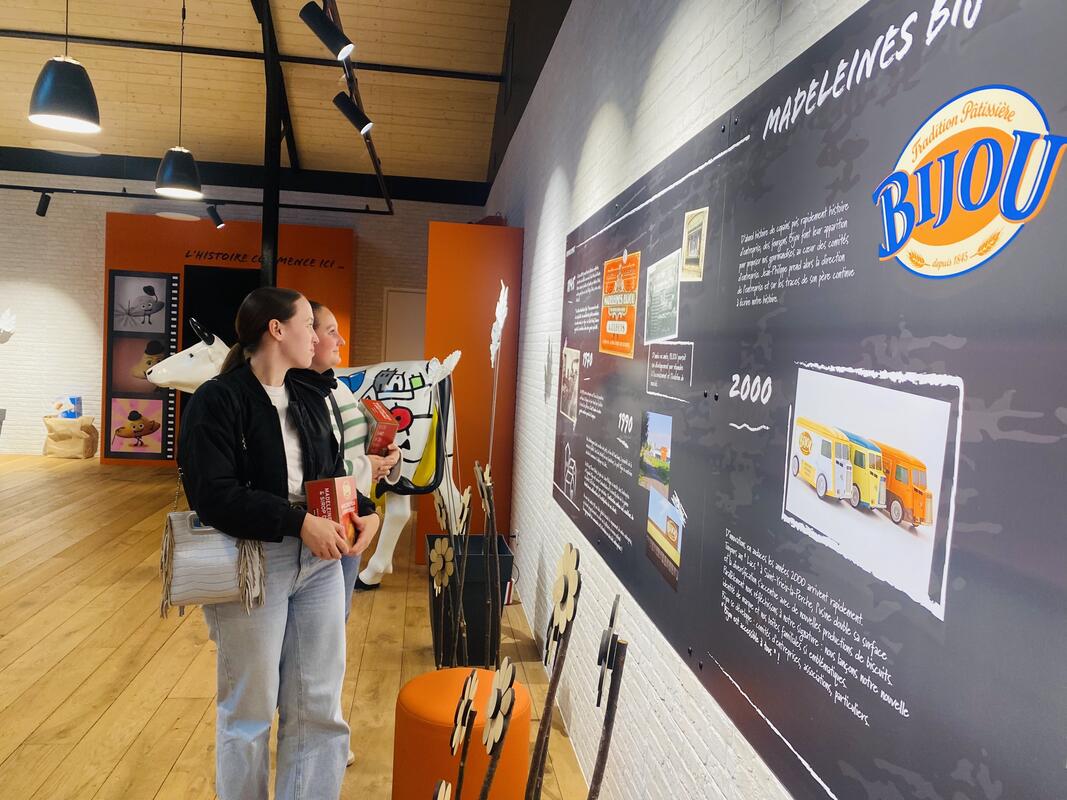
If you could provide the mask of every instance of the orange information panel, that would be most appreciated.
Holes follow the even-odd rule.
[[[634,252],[621,257],[605,261],[602,297],[599,344],[599,352],[633,359],[634,354],[638,292],[640,272],[640,252]]]

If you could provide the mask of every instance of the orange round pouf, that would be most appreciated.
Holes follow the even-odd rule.
[[[459,754],[453,757],[450,749],[455,709],[470,668],[454,668],[425,673],[411,680],[401,689],[396,702],[392,792],[392,800],[430,800],[436,781],[444,779],[453,784],[453,797],[458,774]],[[520,800],[524,795],[529,759],[531,700],[526,686],[516,681],[514,685],[515,701],[507,734],[494,778],[489,800]],[[478,798],[489,762],[482,740],[485,710],[494,672],[478,669],[478,688],[474,705],[476,713],[464,773],[463,797]]]

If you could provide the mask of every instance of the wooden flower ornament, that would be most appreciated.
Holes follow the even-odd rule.
[[[579,551],[568,543],[558,564],[553,591],[553,605],[548,632],[546,638],[544,662],[546,667],[552,659],[558,646],[574,618],[581,589],[581,575],[578,568],[580,561]]]
[[[514,703],[514,685],[516,670],[509,657],[505,656],[495,673],[486,709],[482,740],[488,755],[492,756],[498,751],[500,743],[503,739]]]
[[[429,558],[429,571],[434,583],[434,589],[435,595],[439,595],[448,586],[449,581],[455,570],[454,559],[454,550],[446,537],[436,539]]]
[[[477,671],[472,669],[464,683],[462,692],[457,705],[454,717],[454,724],[451,742],[451,751],[453,756],[457,755],[470,729],[474,714],[473,704],[478,685]]]
[[[601,707],[604,686],[610,670],[614,669],[617,648],[619,637],[615,632],[615,628],[620,600],[620,596],[616,594],[610,615],[608,627],[603,632],[599,649],[597,662],[600,669],[600,673],[598,683],[596,707]]]

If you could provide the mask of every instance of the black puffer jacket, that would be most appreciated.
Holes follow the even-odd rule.
[[[278,413],[247,363],[202,385],[190,400],[181,423],[178,458],[190,507],[198,512],[203,521],[235,537],[278,542],[285,536],[299,537],[306,511],[292,508],[288,500],[287,465]],[[284,379],[289,395],[289,415],[300,437],[305,481],[345,475],[343,461],[331,424],[326,398],[335,382],[310,370],[290,370]],[[373,504],[360,494],[360,515],[373,510]]]

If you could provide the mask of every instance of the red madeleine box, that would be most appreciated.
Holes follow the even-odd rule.
[[[394,441],[399,427],[398,421],[387,406],[379,400],[364,397],[361,401],[368,420],[368,436],[366,452],[370,454],[382,456],[386,455],[388,445]]]
[[[357,504],[358,494],[355,477],[348,476],[306,482],[307,511],[316,516],[327,518],[339,523],[343,526],[349,546],[355,543],[356,536],[355,519],[358,515]]]

